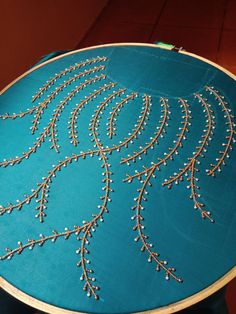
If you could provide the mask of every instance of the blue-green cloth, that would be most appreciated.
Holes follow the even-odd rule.
[[[223,72],[209,64],[192,57],[152,46],[127,46],[111,46],[76,52],[33,70],[2,94],[0,101],[0,115],[24,112],[41,102],[61,84],[72,76],[95,66],[104,65],[105,69],[76,80],[56,95],[45,110],[34,136],[30,130],[34,114],[14,119],[0,119],[0,161],[20,156],[32,146],[49,122],[54,110],[73,88],[96,75],[107,74],[106,78],[87,86],[66,104],[57,123],[59,154],[50,148],[51,144],[48,139],[27,159],[16,165],[0,168],[0,204],[4,207],[23,199],[25,194],[30,195],[52,168],[65,157],[95,148],[90,135],[89,125],[98,105],[115,90],[126,88],[125,94],[114,99],[102,112],[98,133],[100,141],[104,147],[116,144],[128,137],[142,116],[143,98],[145,94],[150,95],[152,104],[149,119],[141,132],[128,147],[107,155],[112,175],[111,187],[114,191],[108,204],[109,213],[104,214],[104,222],[100,222],[88,246],[89,267],[94,271],[95,284],[99,286],[99,300],[87,296],[83,289],[84,281],[80,281],[81,269],[75,265],[81,257],[76,253],[82,242],[73,235],[67,240],[60,238],[54,243],[48,241],[40,248],[37,244],[32,251],[26,248],[21,255],[16,254],[11,260],[0,261],[0,275],[20,290],[38,299],[53,305],[71,310],[92,313],[129,313],[153,309],[173,303],[195,294],[213,283],[228,272],[236,264],[236,205],[236,174],[235,151],[229,151],[230,158],[226,158],[226,165],[213,179],[204,172],[218,156],[227,135],[226,119],[217,100],[204,90],[204,86],[213,86],[227,101],[233,115],[235,111],[236,90],[234,80]],[[104,186],[100,156],[95,155],[71,163],[60,171],[51,183],[44,223],[35,218],[37,204],[34,198],[31,203],[0,217],[0,256],[5,255],[5,248],[15,249],[18,241],[26,244],[29,239],[38,239],[40,234],[47,236],[54,230],[62,233],[65,227],[73,229],[74,225],[82,225],[83,221],[91,221],[91,215],[98,213]],[[165,280],[165,271],[155,272],[155,262],[148,263],[148,254],[141,251],[141,243],[133,241],[138,234],[133,229],[135,221],[130,218],[136,213],[130,209],[135,205],[142,183],[135,178],[132,183],[122,182],[127,174],[134,174],[136,170],[141,171],[143,166],[148,167],[172,147],[184,117],[178,102],[180,97],[188,102],[192,117],[186,138],[173,161],[169,160],[151,180],[152,186],[147,186],[145,209],[142,213],[145,227],[144,232],[162,259],[167,260],[169,265],[176,268],[176,275],[184,279],[181,284],[173,279]],[[215,115],[215,127],[213,136],[204,158],[199,158],[198,171],[200,200],[212,214],[215,224],[201,217],[200,211],[194,209],[186,179],[170,189],[162,186],[162,182],[183,166],[197,146],[205,128],[206,120],[202,105],[194,96],[196,92],[207,98]],[[168,98],[171,113],[166,133],[141,159],[128,165],[120,163],[121,158],[138,151],[154,136],[161,119],[161,97]],[[77,118],[77,131],[79,143],[77,148],[70,143],[68,128],[72,110],[87,96],[109,82],[117,82],[116,87],[102,93],[84,106]],[[108,60],[88,65],[58,78],[38,100],[31,104],[32,97],[44,83],[62,70],[75,64],[99,56],[106,56]],[[116,135],[111,139],[107,136],[110,114],[117,103],[133,92],[139,96],[123,105],[115,118]]]
[[[39,61],[35,63],[32,67],[34,67],[44,62],[56,57],[64,54],[70,51],[71,50],[57,50],[59,51],[54,51],[48,54],[41,57]]]

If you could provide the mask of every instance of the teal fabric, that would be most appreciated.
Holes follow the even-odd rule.
[[[90,243],[86,247],[89,251],[90,268],[94,271],[95,284],[101,288],[97,293],[99,299],[88,297],[83,290],[84,282],[80,280],[82,269],[76,266],[81,257],[76,252],[81,246],[81,240],[73,234],[67,241],[61,237],[54,243],[47,241],[41,248],[38,244],[31,250],[25,249],[20,255],[16,254],[10,259],[0,261],[0,275],[20,290],[40,300],[65,309],[91,313],[129,313],[153,309],[176,302],[192,295],[209,286],[229,271],[236,263],[236,192],[236,174],[235,151],[229,151],[230,158],[226,158],[226,166],[213,178],[205,172],[219,155],[219,151],[223,150],[229,126],[217,100],[205,90],[204,86],[213,86],[227,100],[228,106],[234,115],[236,95],[235,81],[217,68],[195,58],[172,51],[146,46],[110,46],[73,53],[38,68],[19,80],[1,95],[0,115],[24,112],[41,102],[61,84],[72,76],[95,66],[104,65],[105,69],[76,80],[58,93],[45,110],[34,136],[30,130],[34,114],[14,119],[0,119],[0,161],[11,159],[28,151],[52,118],[53,111],[74,88],[86,80],[103,73],[107,75],[105,79],[90,84],[70,99],[62,111],[56,128],[61,152],[56,153],[47,137],[35,153],[17,165],[0,168],[0,203],[3,208],[31,193],[55,165],[66,157],[95,148],[91,139],[89,126],[98,106],[114,91],[125,88],[125,93],[111,101],[101,114],[98,132],[101,145],[111,147],[129,136],[142,115],[144,94],[151,96],[152,107],[144,129],[129,145],[107,156],[112,173],[111,200],[107,205],[109,212],[103,215],[104,222],[99,221]],[[65,227],[73,229],[75,225],[80,226],[100,210],[103,183],[101,155],[93,155],[69,164],[58,173],[50,185],[45,219],[43,223],[35,218],[37,204],[34,199],[19,210],[14,209],[10,214],[4,213],[0,218],[0,255],[5,256],[5,248],[16,249],[20,240],[24,244],[30,239],[39,239],[39,233],[48,236],[54,231],[63,232]],[[165,280],[165,271],[155,272],[156,263],[148,263],[149,254],[141,251],[141,242],[135,243],[138,232],[132,230],[136,222],[130,218],[136,213],[130,209],[137,203],[138,190],[143,183],[136,179],[129,183],[123,181],[127,174],[134,174],[136,170],[141,171],[143,166],[148,167],[172,147],[183,118],[178,98],[183,98],[188,102],[192,117],[186,139],[176,155],[156,172],[156,177],[151,179],[152,186],[148,186],[144,212],[143,232],[150,237],[146,240],[154,245],[152,251],[160,253],[160,260],[167,260],[169,265],[176,268],[176,276],[183,278],[182,284],[172,278]],[[163,181],[181,168],[194,151],[205,129],[206,119],[201,105],[193,94],[198,93],[207,98],[215,117],[215,130],[204,158],[199,158],[198,172],[200,200],[212,214],[215,223],[201,217],[200,211],[194,209],[193,202],[189,197],[191,191],[185,187],[190,183],[185,179],[170,189],[162,186]],[[160,124],[161,110],[161,97],[168,98],[170,114],[169,125],[163,138],[137,160],[129,165],[120,163],[122,157],[127,157],[146,145]],[[77,118],[77,132],[79,143],[75,148],[70,142],[68,124],[74,108],[86,97],[102,86],[117,81],[116,87],[103,92],[84,106]],[[72,65],[97,56],[106,56],[107,60],[85,66],[57,79],[40,98],[31,104],[32,97],[44,83],[62,70]],[[113,107],[133,91],[139,95],[122,106],[116,118],[116,135],[111,139],[107,136],[108,121]]]
[[[37,63],[32,66],[33,67],[34,67],[42,63],[58,56],[66,53],[70,51],[71,50],[57,50],[59,51],[55,51],[48,54],[42,57]]]

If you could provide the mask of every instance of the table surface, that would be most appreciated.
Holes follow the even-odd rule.
[[[226,71],[194,55],[162,49],[154,45],[130,44],[117,44],[79,50],[51,60],[32,69],[3,90],[0,101],[0,177],[0,209],[1,261],[0,266],[1,286],[26,303],[35,300],[35,306],[52,313],[60,308],[70,311],[97,313],[130,313],[157,309],[174,310],[173,304],[180,302],[179,309],[198,301],[221,287],[235,276],[236,251],[235,247],[236,231],[235,198],[236,168],[233,148],[234,144],[235,78]]]

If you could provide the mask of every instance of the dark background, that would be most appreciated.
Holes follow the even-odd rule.
[[[0,49],[1,53],[0,64],[0,89],[24,72],[44,55],[56,50],[75,49],[101,44],[119,42],[134,42],[153,43],[157,41],[162,41],[173,44],[179,47],[183,47],[188,51],[210,59],[236,74],[236,0],[42,0],[38,1],[26,0],[0,0]],[[227,287],[227,302],[231,314],[236,314],[236,279]]]
[[[67,49],[74,49],[93,45],[116,42],[148,42],[152,43],[159,40],[172,43],[179,47],[183,46],[188,51],[196,53],[220,64],[236,74],[236,0],[96,0],[42,0],[38,1],[26,0],[0,0],[0,47],[1,51],[0,66],[0,89],[16,77],[25,71],[42,56],[54,50]]]

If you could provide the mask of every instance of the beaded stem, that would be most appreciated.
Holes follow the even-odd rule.
[[[142,180],[142,176],[144,175],[146,176],[152,169],[159,170],[161,165],[166,165],[168,160],[173,160],[173,156],[174,154],[178,154],[178,149],[183,147],[183,143],[182,143],[186,138],[186,134],[188,131],[188,127],[190,124],[191,114],[190,116],[189,106],[185,100],[181,99],[179,100],[180,104],[180,107],[183,108],[183,114],[184,112],[183,118],[184,120],[180,123],[184,125],[180,128],[181,133],[177,134],[177,140],[174,141],[175,145],[173,148],[169,148],[169,153],[165,153],[163,158],[158,158],[159,161],[156,163],[152,162],[152,164],[150,168],[143,167],[144,171],[138,171],[133,175],[131,175],[127,174],[125,179],[122,181],[131,183],[133,179],[137,178],[139,181]]]
[[[0,115],[0,119],[10,119],[23,118],[24,116],[33,114],[36,110],[35,118],[33,122],[33,126],[31,128],[33,134],[37,129],[37,125],[39,124],[39,120],[44,110],[51,101],[60,91],[69,85],[76,80],[86,75],[105,69],[105,65],[100,65],[102,66],[95,67],[91,69],[86,70],[76,75],[63,83],[53,92],[41,103],[26,110],[27,111],[11,114],[7,113],[2,115]],[[83,66],[89,65],[98,62],[105,61],[108,59],[105,57],[96,57],[98,58],[93,58],[76,64],[64,70],[57,74],[51,79],[41,88],[39,90],[32,98],[32,102],[41,97],[58,79],[67,74]]]
[[[105,108],[108,104],[117,94],[117,92],[113,92],[105,101],[100,104],[95,112],[93,119],[91,120],[91,124],[90,128],[92,137],[91,141],[95,143],[94,146],[97,147],[100,158],[103,161],[101,166],[104,170],[103,174],[104,178],[102,181],[105,185],[103,189],[105,192],[105,194],[99,198],[104,202],[99,206],[100,210],[99,214],[86,226],[84,233],[81,239],[81,245],[80,252],[81,258],[77,265],[82,267],[83,272],[81,277],[85,282],[83,290],[87,292],[87,296],[93,296],[96,300],[98,299],[97,290],[99,290],[98,286],[94,285],[95,278],[90,276],[91,270],[87,268],[87,264],[91,262],[86,258],[89,253],[86,247],[86,244],[89,244],[88,237],[92,236],[91,232],[93,227],[94,231],[95,229],[99,218],[102,223],[103,221],[103,214],[108,211],[107,206],[110,201],[110,193],[113,192],[111,185],[111,177],[112,173],[110,169],[110,164],[108,163],[108,159],[105,152],[103,150],[103,146],[98,136],[98,131],[99,121],[103,112]],[[123,90],[118,91],[119,94],[123,92]]]
[[[51,235],[47,236],[45,236],[42,234],[39,235],[39,239],[35,240],[36,239],[29,239],[27,243],[25,244],[24,244],[20,241],[19,240],[18,245],[19,246],[14,249],[12,249],[6,248],[6,254],[0,257],[0,261],[1,260],[11,259],[16,254],[21,254],[24,250],[28,248],[31,250],[38,244],[41,248],[41,246],[45,245],[43,244],[51,240],[54,244],[58,238],[63,237],[64,237],[66,241],[72,234],[74,234],[78,235],[81,231],[84,226],[80,227],[78,226],[74,226],[74,229],[70,230],[66,227],[64,232],[59,233],[55,230],[53,230]]]
[[[71,72],[76,70],[87,65],[92,65],[90,64],[103,61],[107,61],[108,60],[107,57],[101,57],[99,56],[97,57],[85,60],[70,66],[71,67],[66,68],[58,73],[56,74],[44,84],[34,96],[32,96],[32,102],[39,98],[53,85],[54,85],[57,80]]]
[[[191,191],[190,199],[192,199],[194,203],[194,208],[200,211],[201,215],[203,219],[208,218],[213,224],[214,220],[211,217],[211,213],[208,211],[207,211],[204,209],[205,205],[204,203],[198,201],[198,199],[201,195],[199,194],[197,190],[200,188],[195,182],[199,180],[195,177],[195,172],[198,171],[198,170],[195,165],[196,163],[196,159],[193,159],[192,163],[191,161],[190,173],[190,177],[186,180],[190,181],[190,186],[188,187],[192,190]]]
[[[103,74],[99,75],[101,76],[96,76],[82,83],[70,92],[69,95],[64,98],[54,111],[53,115],[48,125],[36,140],[36,142],[34,142],[32,147],[30,147],[28,151],[23,153],[21,156],[16,156],[15,158],[9,159],[10,160],[5,159],[1,162],[0,163],[0,167],[6,167],[10,165],[12,166],[18,164],[24,159],[28,159],[32,153],[35,153],[36,151],[41,145],[45,140],[46,137],[50,136],[52,144],[50,148],[54,148],[56,152],[59,152],[59,146],[57,142],[56,125],[57,120],[65,105],[68,104],[72,97],[73,97],[81,90],[87,86],[92,83],[106,78],[107,77]],[[113,84],[115,83],[110,83],[109,87],[114,85]]]
[[[196,147],[196,152],[193,152],[193,157],[188,157],[188,162],[184,164],[184,168],[180,169],[180,171],[173,176],[169,177],[171,178],[163,182],[163,186],[169,185],[168,186],[171,187],[170,185],[174,182],[178,182],[178,181],[183,179],[183,176],[191,167],[193,160],[195,160],[199,157],[202,157],[203,152],[209,144],[209,142],[211,139],[211,135],[213,134],[214,118],[212,109],[210,109],[210,105],[206,102],[200,94],[195,94],[195,96],[199,101],[203,107],[203,112],[206,113],[206,129],[201,137],[201,140],[198,142],[202,145]]]
[[[199,142],[200,145],[196,147],[196,151],[192,153],[194,157],[188,158],[188,162],[184,164],[184,168],[180,169],[180,171],[164,181],[162,185],[171,188],[173,183],[179,184],[178,183],[183,180],[184,175],[188,176],[189,171],[190,173],[190,181],[191,193],[190,197],[194,202],[194,207],[200,210],[202,218],[208,218],[211,222],[215,222],[210,216],[210,212],[203,209],[204,205],[196,200],[198,195],[196,192],[195,179],[194,173],[195,175],[195,164],[200,163],[198,160],[199,157],[204,157],[204,153],[207,151],[207,147],[212,138],[214,126],[214,118],[213,111],[210,106],[203,97],[199,94],[195,94],[195,98],[199,100],[203,109],[204,114],[205,112],[206,122],[206,128],[203,133]]]
[[[74,82],[80,79],[81,78],[91,74],[105,69],[105,67],[104,65],[100,65],[100,66],[92,68],[89,69],[79,73],[80,74],[77,74],[65,81],[56,88],[44,101],[39,104],[36,110],[35,118],[33,122],[31,129],[33,135],[38,128],[39,120],[40,120],[42,115],[50,102],[54,99],[55,99],[58,94],[65,88]]]
[[[112,108],[112,111],[110,116],[108,119],[109,121],[107,130],[108,130],[107,136],[108,135],[111,140],[113,136],[116,135],[115,130],[116,130],[115,125],[116,127],[115,121],[116,123],[116,117],[117,117],[119,112],[124,105],[128,103],[128,101],[133,100],[136,96],[137,98],[137,93],[132,93],[132,94],[123,99],[121,102],[117,103],[115,107]]]
[[[168,126],[169,114],[170,114],[168,100],[164,98],[160,98],[161,106],[162,107],[165,109],[161,110],[163,116],[159,117],[161,118],[160,122],[159,120],[160,126],[157,127],[157,131],[155,132],[154,136],[150,138],[150,142],[146,143],[146,146],[142,147],[139,148],[141,149],[137,152],[135,152],[131,155],[127,155],[129,156],[125,158],[122,158],[121,163],[128,163],[131,161],[135,162],[137,158],[141,159],[141,155],[144,154],[146,155],[148,150],[149,149],[153,149],[153,148],[155,144],[158,145],[158,141],[159,137],[163,137],[165,132],[165,128]]]
[[[88,96],[88,97],[86,96],[84,100],[83,100],[78,104],[76,106],[73,110],[71,115],[68,128],[71,141],[71,143],[75,146],[79,145],[77,144],[79,143],[77,137],[78,139],[76,128],[77,128],[76,124],[79,113],[84,107],[84,105],[88,103],[88,101],[92,100],[94,98],[99,94],[100,94],[100,92],[99,90],[94,93]],[[116,96],[118,96],[126,90],[124,89],[120,89],[114,93],[114,97],[113,98]],[[112,83],[111,83],[113,88],[116,85]]]
[[[226,162],[225,163],[226,158],[229,158],[229,152],[233,149],[232,145],[235,141],[234,137],[235,133],[235,128],[234,130],[235,125],[233,121],[234,117],[231,113],[231,111],[228,107],[228,105],[223,96],[221,96],[217,90],[213,87],[206,86],[205,90],[211,94],[213,94],[216,100],[218,101],[223,113],[224,113],[224,117],[226,120],[226,126],[228,127],[227,131],[228,135],[225,137],[226,141],[227,142],[221,145],[225,148],[222,150],[220,150],[219,154],[220,156],[216,158],[216,164],[211,164],[211,169],[206,171],[209,176],[214,176],[216,175],[216,171],[220,172],[222,167]]]
[[[182,282],[182,279],[178,277],[174,274],[175,268],[171,267],[167,267],[167,261],[159,259],[160,254],[153,250],[153,245],[150,243],[148,241],[149,236],[145,234],[143,230],[145,229],[144,222],[143,224],[144,218],[142,214],[141,215],[141,210],[144,210],[143,202],[147,201],[146,195],[147,193],[147,185],[151,186],[150,180],[156,168],[152,168],[149,172],[143,183],[141,188],[137,190],[139,194],[137,198],[135,198],[136,204],[132,208],[132,210],[136,210],[136,214],[132,218],[132,220],[136,220],[136,224],[133,228],[134,231],[138,231],[138,236],[135,237],[135,241],[138,242],[140,239],[142,243],[141,251],[144,252],[146,251],[148,255],[148,261],[150,264],[153,260],[155,262],[156,266],[155,266],[157,271],[164,270],[166,280],[170,280],[170,277],[174,279],[178,282]]]

